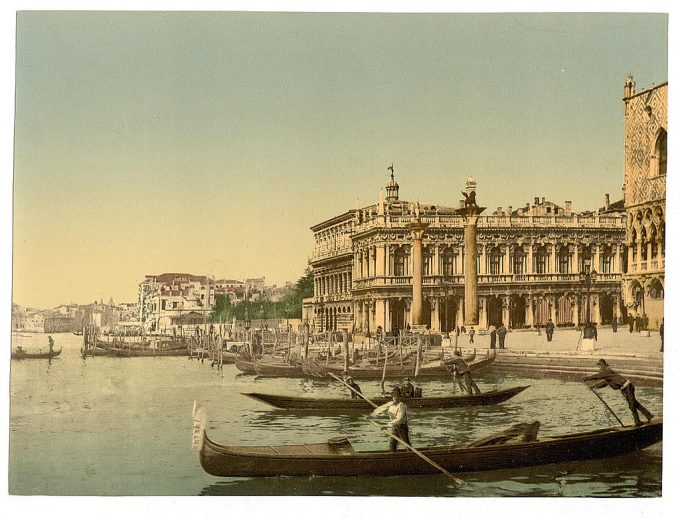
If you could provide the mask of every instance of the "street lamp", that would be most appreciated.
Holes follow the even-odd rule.
[[[590,310],[590,287],[595,281],[597,276],[597,272],[592,266],[592,259],[589,247],[583,251],[583,258],[582,269],[579,275],[579,279],[586,289],[586,326],[591,325]]]

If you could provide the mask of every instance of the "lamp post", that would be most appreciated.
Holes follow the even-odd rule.
[[[582,269],[579,275],[579,279],[586,289],[586,325],[591,324],[590,311],[590,288],[592,283],[596,280],[597,274],[596,270],[592,266],[592,257],[589,249],[585,249],[583,255],[583,260]]]

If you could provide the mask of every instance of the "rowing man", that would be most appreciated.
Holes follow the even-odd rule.
[[[602,388],[608,386],[616,390],[620,390],[626,399],[629,407],[634,419],[635,426],[641,426],[642,423],[638,414],[638,409],[647,418],[647,422],[651,421],[653,415],[635,398],[635,388],[633,384],[623,376],[611,369],[609,365],[604,359],[600,359],[597,363],[599,370],[597,373],[583,378],[584,382],[594,381],[596,383],[590,383],[591,388]]]
[[[473,389],[475,395],[480,394],[480,390],[472,378],[470,369],[468,365],[462,357],[460,350],[455,350],[454,353],[455,357],[451,363],[453,373],[455,381],[458,381],[460,376],[465,382],[465,388],[469,396],[473,396]]]
[[[376,416],[383,414],[387,412],[390,419],[387,426],[382,429],[397,437],[409,445],[411,444],[409,436],[408,423],[407,406],[401,399],[402,394],[400,387],[395,387],[392,391],[392,400],[381,406],[375,409],[371,415]],[[397,449],[397,439],[390,437],[390,451],[394,453]]]

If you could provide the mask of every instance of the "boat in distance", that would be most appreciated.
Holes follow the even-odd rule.
[[[19,360],[22,359],[51,359],[56,357],[60,355],[62,351],[62,347],[58,350],[55,350],[51,352],[42,352],[34,353],[28,352],[22,349],[16,349],[11,352],[11,358]]]
[[[372,406],[366,401],[360,398],[354,399],[348,398],[312,398],[256,393],[241,393],[243,395],[265,403],[280,409],[293,410],[340,411],[355,410],[360,411],[371,410]],[[408,408],[424,408],[439,409],[461,407],[491,405],[501,403],[508,400],[528,388],[528,385],[501,390],[491,391],[472,396],[466,395],[436,397],[402,398]],[[390,397],[370,398],[377,405],[381,405],[391,401]]]
[[[325,443],[275,446],[227,446],[210,441],[205,430],[205,413],[202,407],[194,415],[194,445],[198,450],[201,467],[210,475],[226,477],[323,476],[385,476],[438,474],[437,469],[411,451],[400,449],[393,453],[387,450],[356,451],[346,438],[331,439]],[[637,427],[629,426],[602,429],[586,432],[544,437],[533,441],[475,446],[443,446],[419,448],[420,452],[445,469],[453,473],[499,470],[612,457],[632,453],[662,441],[662,419],[654,418],[651,422]]]

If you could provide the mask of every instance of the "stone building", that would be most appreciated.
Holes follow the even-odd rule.
[[[185,273],[164,273],[160,275],[147,275],[139,285],[139,319],[148,331],[157,331],[181,324],[188,313],[197,313],[207,318],[215,302],[215,292],[214,281],[205,275],[196,275]]]
[[[412,222],[417,219],[427,224],[418,247],[422,252],[422,287],[424,323],[434,331],[448,332],[464,322],[464,267],[463,222],[454,207],[407,202],[399,199],[399,187],[392,172],[385,199],[367,207],[351,210],[311,227],[315,242],[310,264],[314,272],[314,297],[305,301],[304,314],[315,331],[353,329],[358,333],[374,332],[379,325],[387,332],[411,325],[411,307],[413,292],[413,245]],[[621,315],[621,281],[628,255],[625,245],[626,225],[625,214],[620,203],[609,204],[608,197],[604,209],[583,213],[572,213],[570,201],[561,206],[541,198],[517,210],[499,208],[488,215],[480,215],[477,226],[479,326],[486,329],[491,323],[502,322],[514,328],[526,328],[544,325],[550,317],[558,326],[576,325],[588,319],[605,325]],[[594,282],[587,287],[582,271],[597,271]]]
[[[625,140],[625,171],[624,198],[626,214],[626,242],[628,250],[628,267],[623,278],[623,296],[626,307],[634,315],[647,315],[650,329],[657,329],[663,317],[665,278],[665,230],[666,200],[668,84],[665,83],[637,93],[632,75],[628,75],[624,86]]]

